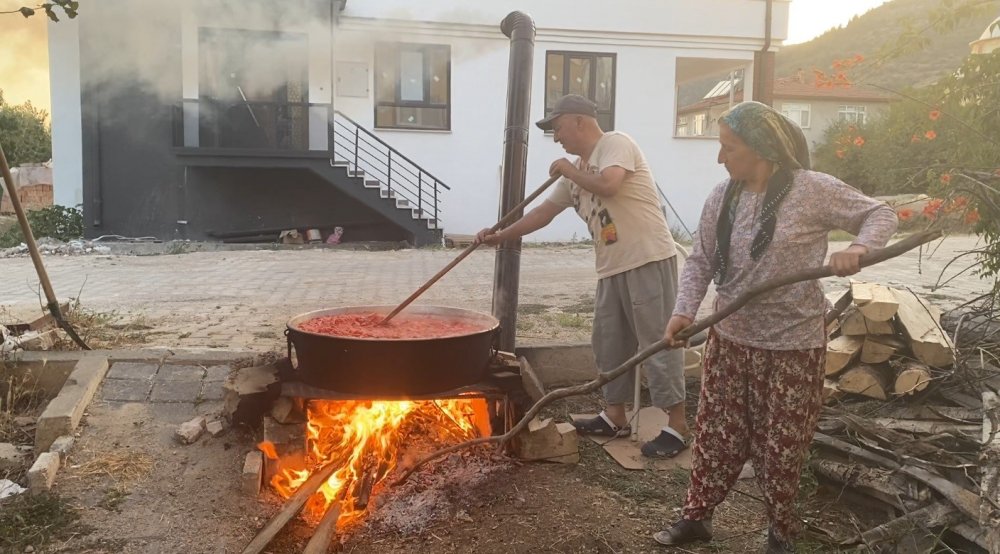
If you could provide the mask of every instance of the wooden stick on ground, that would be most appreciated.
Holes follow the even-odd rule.
[[[544,407],[559,399],[590,393],[634,368],[641,362],[669,346],[666,340],[660,340],[644,349],[615,369],[585,384],[553,390],[545,395],[530,408],[516,425],[502,435],[478,438],[435,451],[414,463],[393,483],[398,485],[406,481],[412,473],[428,462],[459,450],[483,444],[494,443],[501,449],[528,426]],[[796,272],[787,276],[770,279],[750,288],[723,309],[689,326],[678,333],[674,339],[684,341],[724,319],[741,308],[756,296],[790,284],[832,276],[833,272],[829,265]],[[866,267],[898,256],[918,246],[939,238],[941,231],[925,231],[911,235],[885,248],[861,257],[861,266]]]
[[[243,550],[241,554],[260,554],[286,524],[297,515],[307,501],[327,480],[335,471],[340,464],[336,462],[331,462],[314,472],[310,477],[288,500],[280,511],[271,518],[265,526]]]
[[[338,500],[331,503],[326,512],[318,524],[313,535],[310,539],[302,554],[326,554],[330,543],[336,532],[337,522],[341,514],[341,504]]]

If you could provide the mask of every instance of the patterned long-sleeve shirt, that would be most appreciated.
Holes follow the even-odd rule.
[[[857,236],[853,243],[873,250],[884,247],[898,225],[896,214],[888,205],[873,199],[832,176],[814,171],[795,170],[792,187],[778,209],[776,227],[771,243],[760,259],[755,261],[750,255],[752,240],[759,228],[763,194],[743,191],[739,195],[733,226],[726,279],[716,290],[715,310],[722,309],[749,288],[765,280],[825,264],[829,230],[840,229]],[[827,304],[820,281],[814,280],[785,286],[758,297],[713,327],[720,336],[736,343],[769,350],[797,350],[823,347],[827,341],[823,320]],[[717,223],[727,181],[717,186],[706,201],[691,254],[685,263],[674,314],[694,318],[713,278],[712,259],[715,251]]]

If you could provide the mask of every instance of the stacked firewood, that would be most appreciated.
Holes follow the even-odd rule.
[[[872,283],[855,282],[837,305],[845,310],[827,327],[831,334],[826,357],[827,401],[814,444],[814,454],[808,464],[817,478],[866,509],[865,514],[885,514],[883,522],[838,539],[845,544],[861,544],[876,550],[906,542],[920,551],[937,551],[935,545],[944,540],[966,551],[1000,552],[1000,388],[1000,370],[979,353],[956,349],[940,321],[940,310],[913,292]]]

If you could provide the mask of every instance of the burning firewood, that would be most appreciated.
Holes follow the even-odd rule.
[[[330,543],[336,533],[337,522],[341,514],[341,502],[332,502],[324,514],[317,526],[316,530],[303,551],[303,554],[326,554]]]

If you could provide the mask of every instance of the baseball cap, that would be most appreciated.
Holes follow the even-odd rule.
[[[571,94],[562,97],[558,100],[549,115],[535,124],[544,131],[550,131],[553,127],[552,125],[555,119],[562,115],[569,114],[582,115],[597,118],[597,107],[595,103],[581,95]]]

